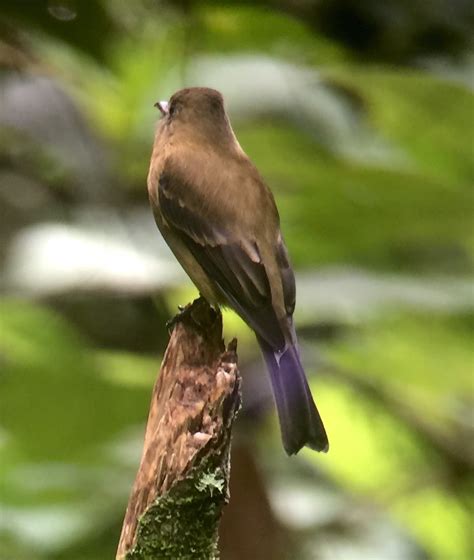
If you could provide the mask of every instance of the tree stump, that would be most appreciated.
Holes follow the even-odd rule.
[[[218,528],[223,506],[229,500],[230,453],[231,427],[240,406],[240,379],[237,368],[236,339],[232,341],[226,350],[222,339],[222,315],[200,298],[187,307],[177,318],[153,392],[146,431],[142,458],[127,507],[116,558],[122,560],[166,559],[175,560],[210,560],[218,557]]]

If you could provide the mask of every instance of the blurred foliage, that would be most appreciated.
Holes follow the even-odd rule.
[[[465,408],[470,406],[466,398],[472,391],[472,372],[469,366],[472,356],[470,324],[462,321],[421,316],[403,316],[395,313],[366,325],[354,335],[329,345],[327,353],[338,366],[358,373],[352,378],[353,384],[342,389],[337,371],[327,373],[336,379],[316,387],[316,393],[328,405],[324,412],[333,428],[331,454],[325,467],[331,469],[331,474],[356,492],[371,496],[374,501],[392,508],[401,521],[408,522],[411,531],[422,539],[430,553],[441,558],[468,558],[472,546],[470,529],[472,521],[469,500],[472,484],[469,456],[472,460],[472,450],[463,449],[470,432],[465,425]],[[438,533],[439,523],[452,529]]]
[[[15,269],[29,228],[52,223],[83,228],[84,214],[104,236],[113,238],[111,223],[119,220],[118,232],[130,236],[142,258],[162,252],[137,210],[146,210],[145,182],[156,114],[153,103],[185,85],[216,85],[224,90],[239,141],[272,187],[280,210],[283,229],[295,267],[308,273],[331,265],[356,267],[401,279],[410,274],[427,283],[424,292],[414,294],[410,310],[380,305],[365,316],[306,317],[306,326],[318,334],[305,338],[304,348],[314,391],[330,435],[331,449],[326,458],[307,451],[286,463],[286,485],[299,476],[298,465],[309,464],[315,479],[305,485],[345,497],[348,513],[357,519],[362,509],[374,511],[369,532],[350,536],[341,514],[329,528],[315,522],[313,557],[326,558],[322,545],[336,538],[354,547],[378,533],[377,516],[384,513],[409,551],[402,558],[468,559],[472,557],[473,417],[472,300],[464,308],[419,310],[433,279],[470,280],[473,266],[474,96],[469,82],[472,69],[472,8],[465,2],[348,2],[187,2],[119,1],[46,0],[5,4],[0,15],[0,197],[2,208],[0,343],[1,454],[0,545],[5,557],[21,560],[103,558],[113,556],[126,500],[137,464],[150,392],[167,336],[165,322],[179,303],[189,301],[195,294],[178,279],[157,286],[158,298],[150,287],[137,289],[78,267],[80,291],[70,294],[58,277],[47,294],[23,287],[39,284],[40,271],[30,259]],[[263,457],[261,468],[269,489],[282,453],[274,414],[269,424],[257,421],[267,409],[242,415],[241,425]],[[258,358],[251,334],[233,314],[225,312],[226,337],[238,336],[244,376]],[[444,72],[430,71],[428,62],[442,57]],[[376,558],[392,560],[387,547],[372,552]],[[94,219],[98,211],[114,211],[113,219]],[[63,260],[73,250],[64,246],[54,259]],[[28,285],[18,282],[18,269],[31,280]],[[103,289],[86,289],[92,276]],[[101,337],[90,319],[106,331]]]

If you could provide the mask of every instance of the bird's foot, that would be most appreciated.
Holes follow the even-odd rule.
[[[191,312],[192,303],[185,305],[178,305],[178,313],[173,317],[167,321],[166,326],[170,334],[174,329],[177,324],[185,319],[190,316]]]
[[[182,322],[191,321],[199,326],[212,320],[217,316],[218,312],[211,306],[208,303],[201,295],[200,297],[185,306],[179,305],[178,308],[179,312],[166,323],[170,335],[177,323]]]

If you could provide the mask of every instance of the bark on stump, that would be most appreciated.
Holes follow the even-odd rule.
[[[226,351],[222,338],[222,317],[203,300],[199,299],[189,306],[176,323],[153,391],[141,462],[130,497],[124,521],[116,558],[122,560],[166,559],[179,560],[210,560],[218,557],[218,528],[223,506],[229,500],[230,452],[231,428],[240,404],[240,379],[237,368],[236,341],[232,341]]]

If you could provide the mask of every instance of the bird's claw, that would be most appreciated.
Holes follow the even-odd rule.
[[[187,319],[192,319],[195,323],[195,319],[193,315],[193,312],[195,309],[205,299],[201,296],[195,300],[191,303],[184,305],[178,305],[178,313],[173,317],[167,321],[166,325],[170,334],[173,330],[176,325],[180,322]]]
[[[192,304],[185,305],[178,305],[178,313],[173,317],[166,322],[166,326],[170,335],[174,328],[174,327],[188,315],[190,311]]]
[[[204,298],[201,295],[199,298],[184,306],[178,304],[178,313],[166,323],[167,328],[170,334],[179,322],[190,320],[197,326],[202,326],[203,320],[202,311],[203,313],[203,308],[207,310],[207,314],[204,315],[204,323],[210,322],[208,313],[211,313],[213,318],[217,316],[218,311],[208,304]]]

